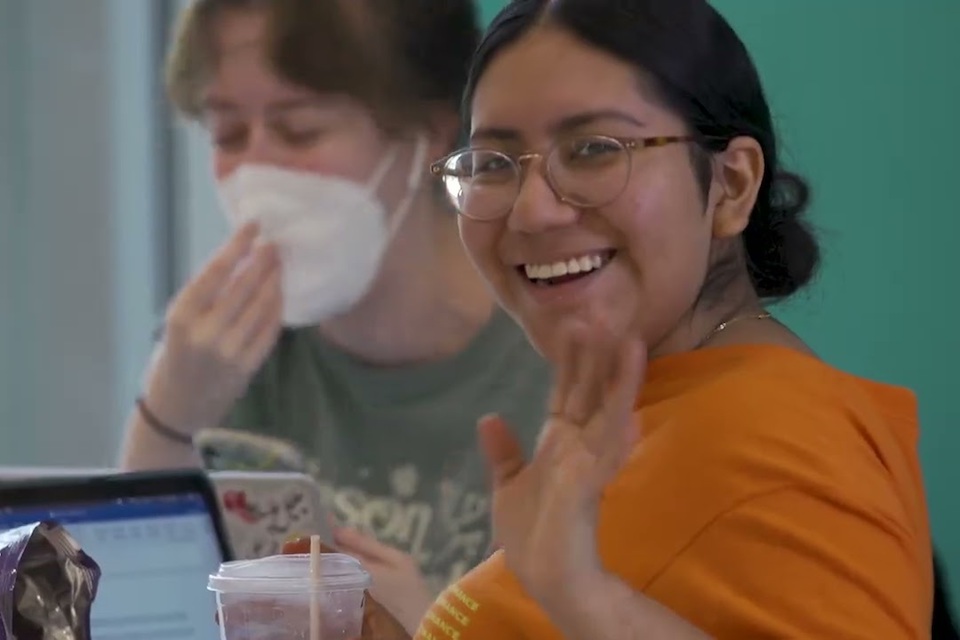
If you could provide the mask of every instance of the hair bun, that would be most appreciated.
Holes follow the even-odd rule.
[[[770,211],[777,222],[785,222],[791,219],[795,219],[803,215],[808,206],[810,198],[810,187],[803,178],[796,174],[784,171],[780,171],[773,176],[770,191]]]
[[[775,299],[788,297],[811,281],[820,262],[820,251],[814,232],[804,218],[810,199],[810,187],[801,176],[789,172],[778,172],[773,176],[766,201],[758,203],[744,236],[749,274],[760,298]]]

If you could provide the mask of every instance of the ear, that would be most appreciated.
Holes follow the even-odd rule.
[[[749,221],[765,171],[765,162],[761,146],[754,138],[742,136],[730,141],[726,149],[715,156],[714,182],[720,193],[715,200],[713,223],[713,237],[718,238],[727,238],[737,236],[743,232]]]

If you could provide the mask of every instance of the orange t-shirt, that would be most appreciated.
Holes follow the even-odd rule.
[[[604,493],[599,524],[599,551],[605,566],[627,583],[717,638],[909,639],[929,637],[932,606],[932,554],[927,512],[917,451],[917,406],[912,392],[850,376],[804,354],[776,345],[718,347],[665,357],[651,363],[638,407],[642,436],[625,468]],[[536,604],[525,595],[499,552],[442,594],[422,622],[416,640],[553,639],[562,636]]]

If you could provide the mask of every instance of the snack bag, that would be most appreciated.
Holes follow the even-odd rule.
[[[0,533],[0,640],[91,640],[90,627],[90,614],[100,578],[100,568],[80,547],[64,528],[54,522],[39,522]]]

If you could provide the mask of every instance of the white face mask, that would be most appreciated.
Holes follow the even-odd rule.
[[[218,185],[220,201],[232,227],[237,228],[251,221],[259,223],[263,238],[277,245],[282,265],[283,324],[288,327],[315,325],[330,317],[349,310],[370,290],[391,240],[409,212],[422,180],[427,141],[421,136],[417,141],[405,196],[388,222],[386,208],[375,193],[396,159],[397,149],[393,149],[381,161],[366,184],[359,184],[346,179],[264,165],[243,165]]]

